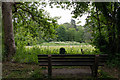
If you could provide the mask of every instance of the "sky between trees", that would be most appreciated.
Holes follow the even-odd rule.
[[[67,22],[69,23],[72,21],[70,20],[74,18],[72,18],[73,14],[71,14],[71,13],[73,9],[69,10],[68,9],[56,8],[55,5],[52,9],[47,3],[47,6],[42,8],[47,11],[49,14],[50,12],[50,16],[53,17],[62,17],[58,20],[58,24],[62,24]],[[83,26],[85,24],[86,20],[85,20],[87,16],[87,14],[86,14],[81,17],[73,20],[77,21],[76,22],[76,25],[82,25]],[[77,22],[78,22],[81,21],[81,23],[77,24]],[[39,8],[41,8],[40,6]],[[78,21],[78,19],[79,19],[79,20]]]

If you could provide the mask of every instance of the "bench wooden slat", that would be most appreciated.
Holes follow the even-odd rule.
[[[85,63],[79,64],[71,63],[73,64],[65,63],[60,63],[62,64],[58,63],[52,63],[52,66],[93,66],[93,63]],[[48,63],[45,63],[43,62],[38,65],[40,66],[48,66]],[[97,65],[102,66],[104,65],[104,63],[100,63]]]
[[[95,54],[52,54],[52,56],[95,56]],[[38,54],[38,56],[48,56],[48,54]],[[106,54],[99,54],[99,56],[109,56]]]
[[[81,62],[83,63],[75,62],[52,62],[52,66],[78,66],[83,65],[81,66],[86,65],[90,65],[88,66],[95,64],[91,62],[92,63],[88,62]],[[40,65],[47,65],[49,64],[45,62],[41,62]]]
[[[46,60],[47,59],[48,61],[48,57],[45,58],[41,57],[42,58],[38,58],[38,60]]]
[[[52,55],[52,58],[95,58],[95,55]],[[38,55],[38,58],[48,58],[48,55]],[[101,55],[100,54],[99,58],[104,59],[108,58],[107,57],[105,54],[105,56]]]
[[[51,61],[52,65],[56,63],[60,64],[58,63],[63,64],[65,63],[70,64],[68,63],[72,64],[71,63],[78,65],[79,64],[83,65],[81,64],[87,64],[91,63],[94,64],[94,61]],[[47,61],[39,61],[40,65],[41,63],[44,64],[48,63],[48,61]],[[106,62],[101,62],[100,60],[99,64],[103,64],[102,63],[104,64]]]
[[[43,54],[39,54],[38,57],[48,57],[48,55],[43,55],[45,54],[41,55]]]
[[[73,59],[78,60],[82,60],[80,59],[85,60],[87,59],[94,60],[94,58],[83,57],[81,57],[75,58],[77,57],[69,58],[65,57],[65,58],[64,57],[60,57],[58,58],[52,57],[53,61],[54,59],[57,60],[58,60],[62,59],[60,60],[65,59],[68,60],[67,59],[75,60]]]
[[[76,60],[60,60],[62,61],[58,60],[52,60],[52,62],[95,62],[93,60],[87,61],[89,60],[78,60],[80,61]],[[48,60],[40,60],[37,62],[48,62]],[[98,61],[104,63],[107,61]]]
[[[52,62],[56,62],[61,63],[62,61],[62,63],[67,62],[71,63],[69,62],[80,62],[78,63],[85,62],[93,62],[94,64],[94,61],[74,61],[76,60],[72,61],[69,61],[65,60],[61,61],[57,60],[52,60]],[[41,62],[49,62],[46,60],[42,61],[38,61]]]
[[[98,56],[103,57],[108,57],[108,54],[101,54]]]
[[[57,57],[52,57],[52,59],[57,59],[55,60],[59,59],[63,60],[61,59],[95,59],[92,57],[72,57],[74,58],[70,57],[72,58],[64,57],[59,57],[55,58]],[[49,58],[47,57],[39,57],[38,60],[47,59]],[[107,60],[107,58],[103,58],[101,57],[98,59],[103,60]]]
[[[79,59],[75,58],[52,58],[52,61],[94,61],[94,58],[77,58]],[[46,61],[44,60],[48,61],[48,58],[38,58],[38,61]],[[107,59],[99,59],[99,61],[104,62],[105,61],[106,63]]]
[[[52,57],[63,57],[67,56],[68,57],[73,56],[71,57],[77,56],[75,57],[79,56],[83,57],[84,56],[90,56],[88,57],[93,56],[94,57],[96,55],[90,54],[52,54]],[[40,54],[40,55],[37,56],[40,57],[45,57],[49,55],[44,55]]]

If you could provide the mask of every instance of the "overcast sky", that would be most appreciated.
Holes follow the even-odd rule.
[[[74,14],[71,14],[71,12],[72,10],[65,9],[65,10],[60,8],[56,8],[56,7],[51,8],[48,6],[43,8],[48,12],[49,12],[51,17],[61,16],[62,17],[58,20],[58,24],[62,24],[68,22],[69,24],[72,18],[73,20],[72,16]],[[86,15],[82,16],[81,19],[80,17],[78,21],[78,19],[73,19],[77,22],[76,23],[79,21],[80,21],[82,22],[78,25],[84,25],[85,24],[85,20],[87,16],[88,15]]]

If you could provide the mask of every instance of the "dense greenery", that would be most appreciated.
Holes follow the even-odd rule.
[[[39,9],[39,11],[37,7],[41,5],[40,3],[30,3],[26,2],[28,3],[16,3],[13,8],[13,21],[15,37],[15,41],[16,45],[23,45],[21,46],[27,45],[31,45],[38,44],[45,41],[71,41],[84,42],[83,36],[84,30],[83,30],[84,28],[80,26],[77,26],[76,28],[76,24],[71,21],[71,23],[68,23],[60,25],[56,24],[57,20],[56,18],[51,18],[49,14],[45,11],[43,9]]]
[[[100,3],[96,2],[76,2],[72,1],[74,2],[68,2],[62,3],[64,2],[57,3],[62,7],[63,5],[64,7],[64,8],[69,9],[72,7],[75,9],[71,12],[75,15],[72,17],[76,18],[82,16],[82,15],[87,13],[88,15],[86,20],[86,24],[84,25],[91,34],[92,36],[91,43],[92,41],[93,45],[95,45],[97,49],[99,49],[101,53],[108,54],[110,58],[109,57],[110,61],[113,57],[113,64],[116,64],[117,61],[117,65],[120,65],[118,61],[118,60],[120,57],[120,22],[119,24],[120,20],[120,3],[118,2],[98,2]],[[53,4],[57,4],[55,3],[51,3],[51,5]],[[64,6],[66,4],[67,6]]]
[[[45,11],[42,9],[37,10],[37,7],[41,5],[37,3],[21,3],[25,5],[20,6],[20,4],[15,6],[20,7],[16,13],[13,9],[13,12],[15,12],[13,16],[14,20],[15,35],[16,43],[19,42],[20,42],[27,45],[32,45],[35,40],[36,42],[36,44],[43,41],[70,41],[85,42],[86,36],[87,38],[86,42],[88,39],[90,42],[91,37],[87,37],[86,34],[88,32],[88,30],[92,37],[92,42],[101,52],[106,53],[113,55],[118,54],[119,52],[119,44],[120,46],[119,33],[119,8],[120,4],[116,2],[98,3],[88,3],[90,2],[85,3],[81,3],[77,2],[72,3],[66,2],[67,6],[65,6],[69,9],[71,5],[75,9],[72,13],[75,15],[72,17],[76,18],[83,15],[84,13],[88,13],[89,14],[86,20],[88,20],[87,21],[86,25],[82,26],[76,26],[76,25],[71,19],[71,23],[67,23],[60,25],[55,25],[53,24],[57,21],[56,20],[49,17],[49,15],[46,16]],[[26,11],[24,9],[28,10],[26,6],[29,6],[31,10],[31,12],[28,11],[26,14]],[[52,37],[55,36],[52,34],[57,34],[56,37]],[[61,6],[64,6],[62,5],[64,4],[60,3]],[[24,41],[26,43],[24,43],[20,41]],[[59,26],[58,28],[55,26]],[[21,11],[22,13],[22,14],[20,13]],[[48,24],[45,23],[47,22]],[[41,26],[43,25],[44,27]],[[35,13],[36,11],[36,15]],[[27,18],[28,17],[30,18]],[[41,18],[38,18],[39,17]],[[19,19],[16,19],[17,18]],[[38,21],[40,22],[37,22]],[[50,23],[51,22],[53,23]],[[23,27],[20,27],[21,26]],[[38,27],[39,26],[41,27]],[[47,33],[49,34],[46,34]]]
[[[90,2],[83,3],[85,2],[71,2],[49,3],[49,4],[51,7],[57,5],[58,9],[59,8],[63,8],[70,9],[72,6],[74,9],[72,12],[72,14],[74,14],[73,18],[81,17],[82,15],[87,13],[88,15],[88,17],[86,19],[86,23],[84,26],[76,25],[75,21],[72,19],[71,18],[71,23],[58,24],[57,21],[60,18],[54,17],[56,18],[51,18],[49,14],[44,9],[40,8],[38,9],[39,6],[45,7],[46,5],[46,3],[30,2],[17,2],[13,5],[12,12],[12,19],[14,28],[15,42],[17,49],[21,48],[25,46],[28,46],[40,44],[44,42],[59,41],[74,41],[82,43],[83,42],[89,42],[93,44],[91,45],[94,45],[96,49],[100,51],[100,53],[109,54],[111,60],[112,57],[117,57],[117,58],[115,61],[113,59],[113,63],[114,63],[118,60],[118,56],[120,55],[120,12],[120,3],[118,2],[108,2],[104,3]],[[59,4],[60,7],[58,7],[57,3],[58,4]]]
[[[56,19],[52,18],[42,9],[39,9],[38,11],[38,7],[43,3],[39,3],[33,2],[35,3],[27,2],[25,3],[16,3],[13,8],[13,19],[14,29],[15,37],[16,45],[32,45],[37,43],[41,43],[38,41],[42,39],[50,38],[54,37],[55,31],[54,29],[57,28],[56,21]]]
[[[60,24],[59,28],[56,29],[58,37],[57,36],[57,41],[73,41],[80,42],[84,42],[84,27],[80,26],[73,27],[72,25],[68,23],[65,23],[61,25]]]
[[[57,21],[60,18],[56,17],[52,18],[47,11],[46,11],[42,8],[38,8],[39,6],[44,7],[45,7],[47,3],[41,2],[43,3],[33,2],[15,2],[12,7],[12,17],[13,27],[14,33],[10,33],[10,35],[12,34],[14,35],[14,39],[10,38],[11,41],[15,39],[16,51],[17,52],[13,55],[15,56],[11,55],[12,57],[12,62],[26,63],[32,63],[37,64],[38,62],[37,55],[40,54],[59,54],[59,50],[61,47],[65,48],[66,52],[66,54],[83,54],[81,53],[88,54],[108,54],[109,56],[109,61],[107,61],[108,65],[111,66],[120,66],[120,22],[120,3],[118,2],[106,2],[102,3],[92,2],[71,2],[49,3],[50,7],[57,5],[58,8],[62,8],[69,9],[72,7],[74,8],[73,12],[72,10],[73,18],[76,18],[80,17],[85,14],[88,14],[88,17],[86,18],[86,22],[85,26],[77,25],[74,19],[73,20],[72,18],[70,23],[58,24]],[[14,46],[10,43],[8,47],[10,48],[3,47],[3,55],[3,59],[8,58],[10,58],[5,56],[8,55],[8,54],[7,49],[12,52],[12,50],[10,46]],[[100,76],[101,77],[105,77],[109,78],[108,74],[100,70],[98,71]],[[35,71],[32,76],[32,77],[41,77],[41,75],[39,76],[39,72]],[[5,40],[4,35],[4,31],[0,36],[3,35],[3,43]],[[9,42],[9,38],[8,36],[6,41]],[[11,74],[10,77],[13,75],[16,75],[16,72],[15,74]],[[83,52],[81,52],[81,49],[83,49]],[[26,73],[25,70],[23,74]],[[11,26],[10,30],[12,30]],[[9,33],[9,29],[7,30]],[[1,26],[1,21],[0,24]],[[25,77],[27,76],[26,74]]]
[[[107,52],[113,55],[119,53],[120,49],[119,44],[120,46],[119,38],[120,40],[119,35],[120,35],[119,30],[120,32],[119,27],[119,23],[120,17],[119,19],[120,15],[119,13],[120,11],[120,3],[118,2],[99,2],[101,3],[95,2],[68,2],[62,3],[63,2],[57,3],[62,7],[63,5],[64,7],[64,8],[69,9],[72,7],[75,9],[71,13],[75,15],[72,17],[76,18],[82,16],[82,15],[87,13],[88,15],[87,20],[86,18],[87,23],[83,26],[88,28],[90,33],[92,34],[92,39],[93,37],[92,41],[95,46],[96,44],[96,47],[100,49],[100,51],[105,53]],[[55,3],[51,3],[51,5],[53,4],[57,4]],[[67,6],[64,6],[66,4]]]

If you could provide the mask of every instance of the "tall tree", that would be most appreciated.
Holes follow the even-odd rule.
[[[100,49],[100,51],[113,55],[117,54],[115,53],[120,53],[120,49],[119,44],[120,46],[120,40],[119,35],[120,35],[119,31],[120,33],[119,24],[120,26],[119,22],[120,2],[98,2],[100,3],[96,2],[76,2],[72,1],[74,2],[58,3],[63,6],[63,4],[67,4],[68,5],[64,8],[70,9],[68,8],[72,7],[75,9],[71,12],[75,15],[72,17],[76,18],[81,16],[86,13],[90,14],[89,15],[87,18],[88,25],[91,30],[90,30],[92,34],[94,45],[95,43],[96,47]]]
[[[12,2],[14,3],[10,2],[3,2],[2,5],[3,22],[4,30],[4,41],[6,52],[6,56],[9,61],[10,61],[13,55],[15,54],[16,50],[14,38],[14,32],[15,34],[18,32],[20,34],[16,34],[20,36],[22,36],[22,37],[23,38],[19,37],[18,36],[16,40],[20,40],[19,39],[24,41],[26,40],[25,36],[26,35],[28,40],[31,37],[35,39],[35,38],[39,36],[38,33],[38,31],[42,31],[43,37],[54,37],[55,31],[54,29],[56,28],[56,21],[57,23],[56,19],[52,18],[48,16],[46,16],[46,14],[43,9],[38,9],[38,7],[43,4],[41,4],[37,2]],[[14,31],[13,33],[13,27],[12,20],[14,24]],[[24,36],[21,35],[22,32],[23,35],[24,33]],[[20,28],[21,33],[20,33],[19,31]],[[44,2],[43,5],[44,7]],[[23,29],[25,30],[22,30]]]
[[[2,17],[4,29],[4,43],[5,47],[7,54],[6,52],[7,60],[11,60],[11,58],[15,53],[16,52],[16,48],[14,38],[13,28],[12,19],[12,7],[13,3],[9,2],[2,2],[2,16],[4,17]]]

